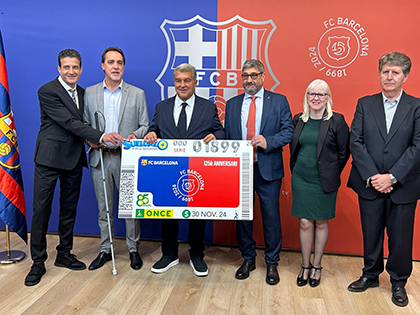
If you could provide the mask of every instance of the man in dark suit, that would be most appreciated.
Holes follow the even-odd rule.
[[[75,255],[70,253],[73,243],[73,231],[82,175],[82,167],[88,167],[85,152],[84,139],[96,144],[102,141],[109,141],[117,145],[117,141],[125,141],[122,137],[116,133],[105,134],[82,123],[84,90],[76,84],[82,71],[80,54],[72,49],[67,49],[60,52],[58,56],[58,69],[60,76],[40,88],[38,92],[40,107],[41,124],[36,143],[34,160],[35,162],[33,204],[33,213],[31,231],[31,253],[33,264],[30,271],[25,279],[25,285],[30,286],[38,284],[46,271],[44,264],[47,258],[46,245],[46,236],[55,187],[58,179],[60,180],[60,207],[58,233],[60,241],[57,247],[57,256],[54,265],[75,270],[81,270],[86,268],[85,264],[77,259]]]
[[[379,77],[382,89],[382,93],[359,98],[351,127],[350,148],[353,159],[348,185],[358,194],[363,235],[364,263],[363,273],[361,277],[349,285],[348,290],[352,292],[361,292],[371,287],[379,287],[378,277],[384,271],[383,251],[384,229],[387,228],[389,254],[386,269],[390,276],[392,287],[392,301],[399,306],[405,306],[408,302],[405,285],[412,270],[412,253],[414,218],[415,208],[420,195],[420,100],[405,93],[402,89],[403,83],[407,80],[411,67],[410,57],[398,52],[392,52],[383,55],[379,60]]]
[[[282,153],[282,148],[292,140],[294,128],[287,98],[283,95],[271,92],[262,88],[265,77],[264,66],[259,60],[249,59],[242,66],[242,84],[246,92],[229,100],[226,105],[225,121],[226,139],[244,140],[249,139],[255,150],[254,163],[254,189],[259,197],[262,216],[265,245],[265,261],[267,265],[266,283],[274,285],[278,283],[280,279],[277,268],[282,241],[282,236],[279,207],[279,199],[281,184],[281,180],[284,176]],[[251,271],[255,269],[255,242],[252,236],[253,228],[253,221],[237,221],[237,240],[244,259],[242,265],[235,274],[236,279],[247,279]]]
[[[158,138],[167,139],[201,139],[206,143],[216,139],[224,139],[225,133],[219,119],[216,106],[211,102],[195,95],[194,91],[197,84],[196,70],[192,65],[186,64],[180,64],[174,71],[174,82],[176,95],[157,104],[155,108],[155,112],[152,123],[144,139],[147,142],[154,144]],[[151,271],[155,273],[162,273],[179,263],[178,254],[178,220],[174,219],[164,219],[162,222],[162,258],[152,266]],[[198,276],[206,276],[208,273],[208,269],[204,259],[204,250],[205,220],[189,220],[189,225],[188,242],[191,247],[189,251],[191,259],[190,264],[193,269],[194,274]]]

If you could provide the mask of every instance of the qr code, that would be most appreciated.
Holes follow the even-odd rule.
[[[134,185],[135,185],[134,166],[123,166],[121,172],[120,184],[119,199],[119,218],[131,218],[132,216],[133,207]]]

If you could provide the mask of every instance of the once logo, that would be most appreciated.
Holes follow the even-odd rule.
[[[317,45],[309,47],[309,56],[313,65],[318,71],[323,72],[328,76],[341,78],[348,75],[347,67],[354,63],[358,57],[363,57],[368,55],[369,45],[369,40],[363,27],[353,19],[338,17],[328,19],[323,22],[324,27],[327,29],[319,38]]]
[[[136,209],[136,218],[173,218],[173,210],[171,209]]]

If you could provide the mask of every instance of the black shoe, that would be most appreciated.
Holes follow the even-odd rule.
[[[68,253],[69,254],[61,255],[57,255],[54,265],[58,267],[63,267],[74,270],[82,270],[86,269],[86,265],[81,261],[78,260],[74,254]]]
[[[279,283],[280,279],[277,269],[277,265],[271,264],[270,264],[266,266],[268,267],[267,268],[266,283],[272,285]]]
[[[44,265],[43,263],[41,264],[33,264],[31,267],[31,269],[27,276],[26,276],[24,284],[27,286],[33,286],[39,283],[42,277],[46,272],[46,270]]]
[[[241,279],[239,280],[245,279],[249,277],[251,271],[255,270],[256,266],[255,267],[255,262],[247,261],[249,260],[244,260],[240,268],[236,271],[235,275],[236,279]]]
[[[320,267],[316,267],[312,266],[312,270],[313,269],[315,270],[313,275],[309,279],[309,284],[311,287],[315,287],[319,285],[321,280],[321,270],[324,268]],[[319,277],[317,280],[316,275],[318,271],[319,273]]]
[[[394,286],[392,286],[392,302],[396,305],[402,307],[406,306],[408,303],[408,298],[404,287]]]
[[[194,256],[190,258],[190,265],[193,269],[194,274],[200,277],[209,275],[208,274],[208,270],[207,265],[202,257]]]
[[[305,286],[307,283],[309,278],[309,274],[308,276],[305,280],[304,276],[305,270],[309,270],[312,269],[312,265],[311,263],[309,267],[303,267],[305,266],[301,265],[301,270],[297,278],[297,286],[302,287],[300,286]]]
[[[363,292],[367,289],[369,288],[378,287],[379,286],[379,282],[378,278],[373,279],[369,279],[364,276],[361,276],[359,279],[353,282],[348,286],[348,290],[352,292]]]
[[[143,267],[143,262],[138,252],[130,252],[129,256],[131,261],[130,265],[132,269],[137,270],[141,269],[142,265]]]
[[[172,267],[178,264],[179,262],[179,258],[174,259],[168,256],[165,256],[165,255],[161,257],[161,259],[152,266],[151,271],[155,273],[163,273],[165,272]]]
[[[90,270],[95,270],[100,268],[108,261],[112,260],[112,257],[110,253],[100,252],[98,256],[92,261],[88,268]]]

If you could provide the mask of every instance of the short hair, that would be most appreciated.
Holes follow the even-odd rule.
[[[125,65],[126,62],[124,53],[123,52],[121,49],[115,46],[111,46],[111,47],[106,48],[102,54],[101,58],[101,62],[104,63],[105,61],[107,52],[111,51],[115,51],[121,54],[123,59],[123,64]]]
[[[264,73],[265,69],[263,64],[261,61],[254,59],[250,59],[245,61],[242,67],[242,71],[244,71],[246,69],[253,68],[257,68],[260,73]]]
[[[81,56],[79,52],[73,49],[65,49],[61,51],[60,51],[58,55],[58,64],[60,68],[61,66],[61,59],[68,57],[73,58],[77,58],[79,61],[81,67],[82,65]]]
[[[185,63],[178,65],[174,70],[173,75],[174,81],[175,79],[175,73],[178,72],[184,73],[189,72],[192,74],[192,78],[195,83],[196,79],[196,71],[195,67],[187,63]]]
[[[304,123],[308,122],[310,109],[308,101],[308,92],[312,90],[312,89],[316,87],[320,87],[323,91],[329,95],[326,105],[326,108],[327,114],[324,118],[324,120],[329,120],[333,115],[332,106],[333,104],[331,92],[330,88],[326,81],[319,79],[314,79],[308,86],[305,92],[303,104],[304,111],[300,117]]]
[[[404,75],[408,75],[411,69],[411,62],[410,58],[406,55],[402,53],[398,52],[390,52],[381,56],[379,60],[378,72],[381,72],[384,65],[387,64],[395,66],[401,66]]]

